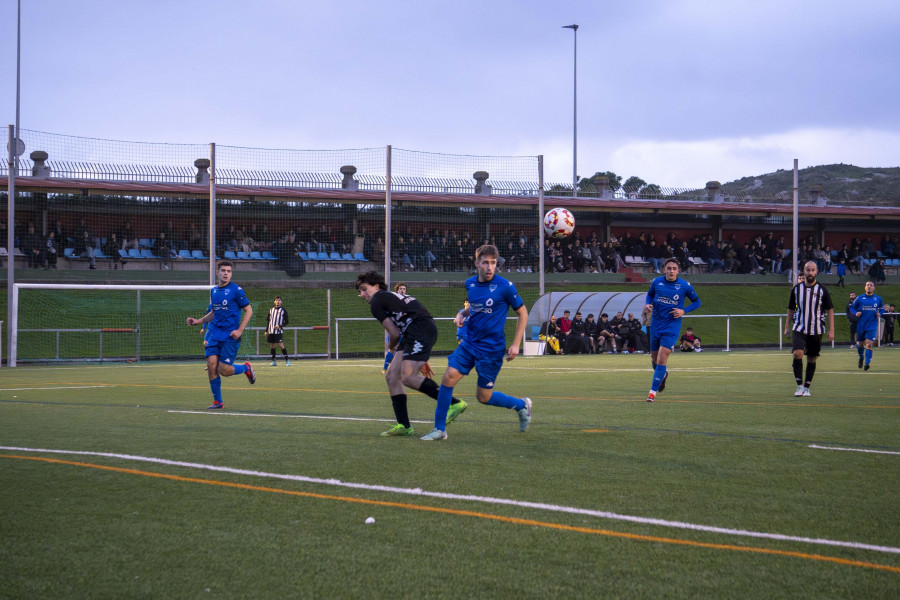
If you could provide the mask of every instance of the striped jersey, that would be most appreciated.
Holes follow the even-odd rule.
[[[834,309],[829,293],[825,287],[817,282],[810,287],[804,283],[798,284],[793,288],[790,297],[788,308],[794,312],[792,330],[799,333],[809,335],[820,335],[825,333],[825,323],[827,311]]]
[[[270,308],[267,317],[267,323],[266,334],[279,334],[283,333],[283,329],[288,323],[288,315],[286,310],[282,306]]]

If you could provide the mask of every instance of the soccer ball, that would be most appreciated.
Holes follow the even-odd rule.
[[[571,212],[564,208],[553,208],[545,214],[543,221],[543,226],[547,235],[553,238],[566,238],[574,232],[575,222],[574,217]]]

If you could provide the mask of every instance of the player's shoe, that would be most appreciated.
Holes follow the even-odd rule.
[[[285,366],[291,366],[290,360],[286,359],[285,360]]]
[[[277,363],[274,359],[270,364],[270,366],[277,366]]]
[[[655,402],[655,399],[657,392],[656,392],[652,390],[648,392],[648,396],[646,401],[651,403]]]
[[[381,437],[398,437],[411,436],[414,434],[414,430],[412,426],[408,427],[404,426],[400,423],[396,423],[391,429],[380,434]]]
[[[862,369],[863,367],[863,358],[860,358],[858,362],[858,368]]]
[[[435,428],[428,434],[420,438],[420,440],[425,441],[434,441],[445,440],[449,437],[445,431]]]
[[[209,405],[208,410],[224,409],[224,403],[220,402],[214,402],[210,407]]]
[[[250,362],[244,362],[246,369],[245,374],[249,380],[250,384],[255,384],[256,380],[256,376],[253,370]]]
[[[529,398],[526,397],[522,399],[525,404],[525,407],[517,411],[520,425],[520,431],[524,433],[530,423],[533,401]]]
[[[799,397],[804,395],[805,386],[799,384],[794,394],[795,397]]]
[[[864,366],[864,371],[868,371],[870,368],[870,364],[868,363],[867,362]]]
[[[451,423],[460,415],[466,410],[468,405],[465,401],[461,401],[456,404],[451,404],[448,410],[446,421],[448,425]]]
[[[657,393],[664,391],[664,390],[666,386],[666,382],[669,374],[667,371],[657,391]]]
[[[803,391],[801,395],[805,397],[811,397],[811,394],[810,389],[804,386],[803,389]]]

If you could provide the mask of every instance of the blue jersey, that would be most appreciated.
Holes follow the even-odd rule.
[[[456,335],[458,342],[465,338],[466,333],[468,324],[469,317],[468,316],[464,318],[462,326],[458,327]]]
[[[858,331],[869,331],[873,330],[877,333],[878,322],[881,314],[884,312],[884,302],[880,296],[874,294],[872,295],[861,295],[857,297],[851,306],[851,310],[854,315],[858,312],[863,312],[858,320],[857,327]]]
[[[467,322],[465,335],[460,345],[467,347],[471,352],[481,354],[503,354],[506,350],[505,327],[506,318],[510,309],[517,310],[524,304],[513,283],[496,274],[490,282],[479,282],[477,275],[468,279],[465,283],[469,305],[470,316]]]
[[[210,303],[213,313],[213,319],[208,325],[208,340],[230,340],[230,333],[240,326],[242,315],[242,309],[250,304],[243,289],[231,281],[229,284],[223,287],[215,286],[210,290]]]
[[[667,281],[664,275],[653,279],[644,303],[652,305],[651,329],[656,335],[665,331],[680,331],[681,323],[681,318],[675,318],[670,314],[673,309],[684,309],[686,314],[701,307],[700,299],[691,284],[685,280],[678,278],[673,282]],[[685,308],[685,298],[692,300],[689,307]]]

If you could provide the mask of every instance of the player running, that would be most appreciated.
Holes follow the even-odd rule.
[[[185,320],[188,326],[209,323],[207,328],[205,352],[209,382],[213,397],[213,403],[208,409],[224,409],[221,391],[221,376],[228,377],[237,374],[245,374],[252,385],[257,381],[250,362],[246,362],[242,365],[232,365],[240,347],[241,335],[252,318],[253,310],[243,289],[231,281],[233,269],[232,263],[228,261],[220,261],[217,265],[217,286],[212,287],[210,293],[210,302],[207,313],[199,319],[189,317]]]
[[[865,285],[865,294],[857,297],[851,306],[851,309],[858,319],[857,326],[857,348],[859,356],[858,368],[863,368],[867,372],[870,368],[870,364],[873,356],[873,348],[878,335],[878,328],[880,317],[885,311],[885,304],[882,298],[875,294],[875,285],[873,281],[867,281]]]
[[[388,335],[387,347],[394,354],[386,369],[385,375],[397,424],[391,429],[379,435],[386,437],[400,437],[413,435],[414,431],[409,419],[405,387],[417,390],[434,399],[438,400],[438,386],[431,378],[434,374],[429,362],[431,351],[438,337],[438,330],[430,313],[417,299],[397,291],[388,293],[385,278],[374,270],[358,275],[355,285],[361,296],[370,306],[371,314],[381,323]],[[452,415],[451,422],[467,408],[467,403],[453,397]]]
[[[803,268],[802,281],[793,287],[790,296],[784,332],[786,337],[790,330],[792,338],[793,370],[797,387],[794,396],[811,396],[810,387],[816,368],[816,362],[821,350],[821,342],[825,327],[826,315],[828,322],[827,341],[831,342],[834,338],[834,309],[828,290],[817,281],[818,268],[815,261],[807,261]],[[805,352],[807,359],[806,373],[804,380],[802,358]]]
[[[652,281],[646,297],[644,312],[651,315],[650,330],[650,356],[654,371],[651,387],[646,402],[655,402],[656,395],[664,390],[667,377],[667,361],[679,337],[681,330],[681,317],[701,307],[701,303],[699,297],[690,283],[679,277],[680,268],[677,258],[668,258],[664,263],[664,275],[656,278]],[[692,303],[685,309],[685,298],[690,299]]]
[[[516,398],[493,389],[504,358],[511,362],[518,354],[527,323],[528,312],[513,283],[496,274],[499,252],[494,245],[483,245],[475,252],[476,275],[465,281],[469,306],[458,314],[455,322],[458,328],[463,325],[464,319],[468,317],[466,333],[448,360],[448,367],[442,379],[435,416],[435,427],[433,431],[422,437],[423,442],[447,439],[446,425],[450,420],[448,414],[454,386],[474,368],[478,374],[476,397],[483,404],[515,410],[519,417],[520,431],[525,432],[531,420],[532,401],[528,398]],[[505,340],[505,323],[510,307],[519,315],[513,342],[507,350]]]

